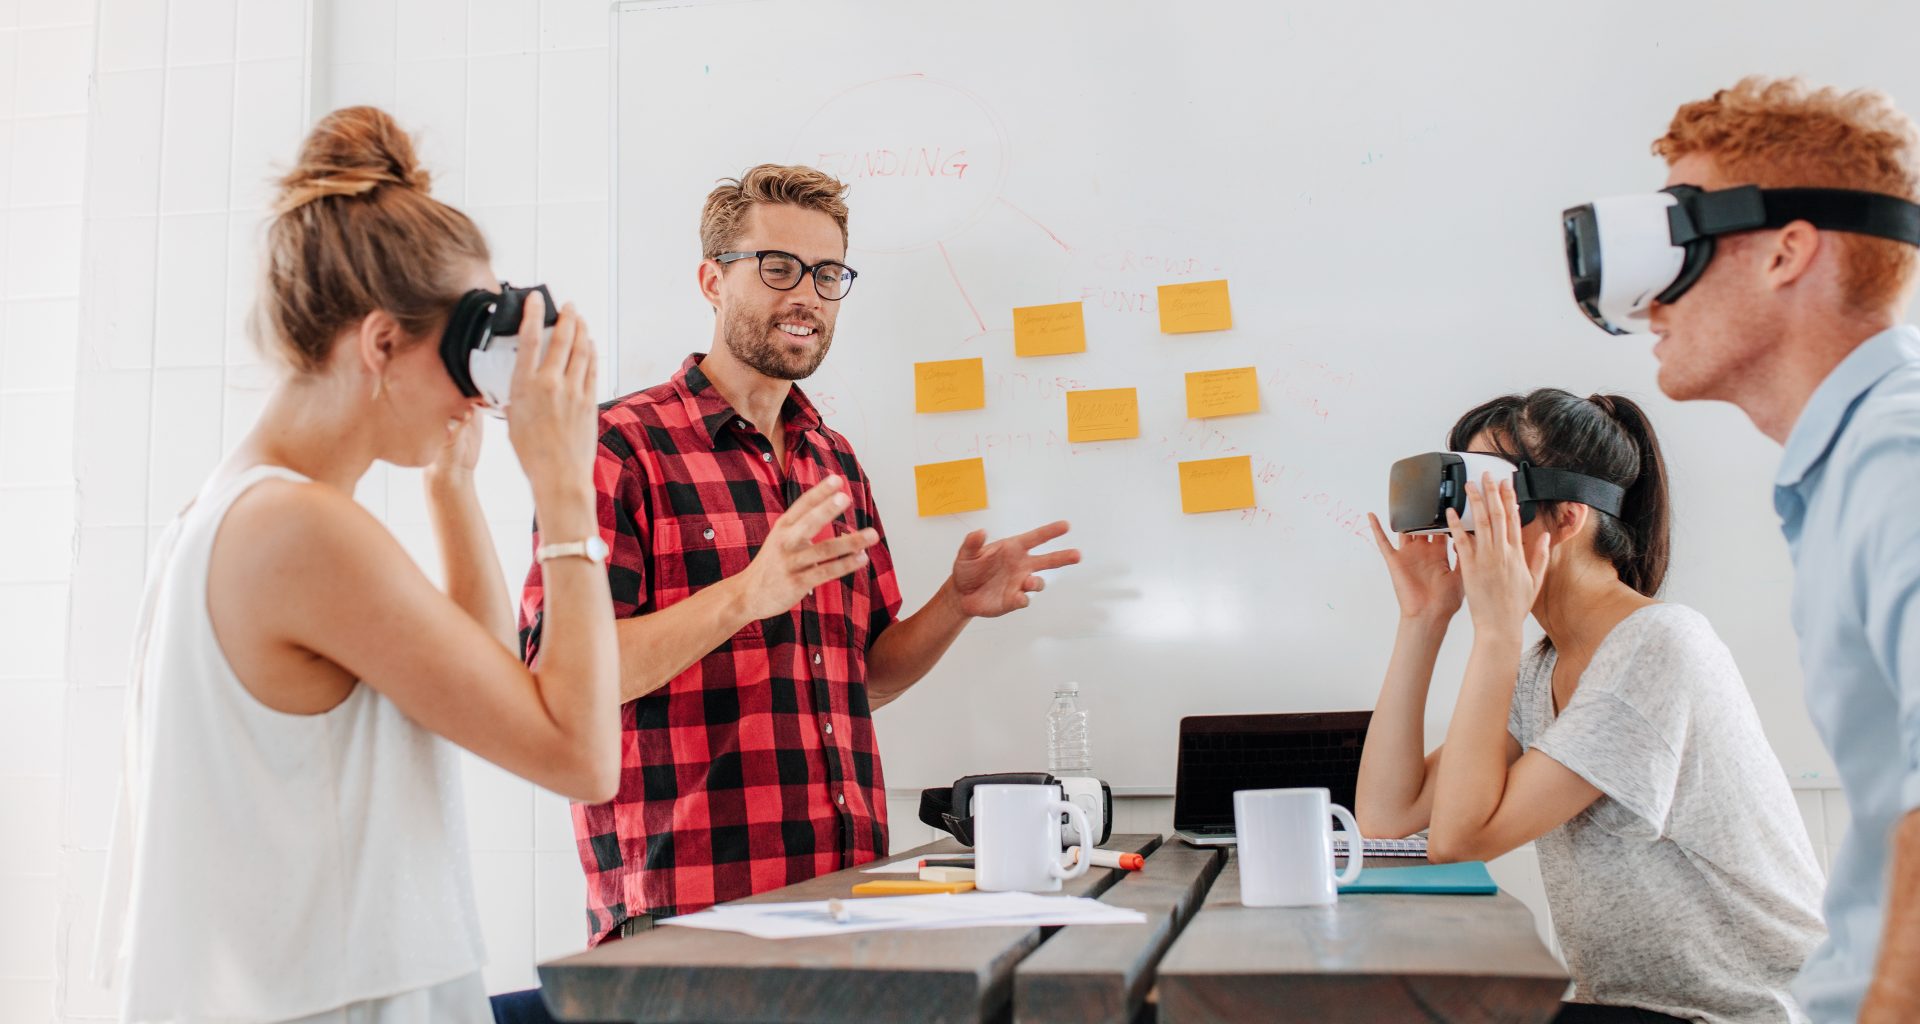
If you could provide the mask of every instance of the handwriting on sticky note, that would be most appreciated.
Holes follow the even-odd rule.
[[[1259,410],[1257,370],[1253,366],[1233,369],[1186,373],[1187,417],[1195,419],[1253,413]]]
[[[1056,355],[1082,352],[1086,350],[1084,318],[1082,303],[1077,302],[1014,308],[1015,355],[1023,357]]]
[[[1137,389],[1130,388],[1079,390],[1066,392],[1068,423],[1068,439],[1070,443],[1079,443],[1125,439],[1139,436]]]
[[[1163,285],[1158,287],[1158,302],[1161,332],[1175,334],[1226,330],[1233,327],[1227,280],[1217,280],[1174,285]]]
[[[983,359],[974,358],[915,363],[915,396],[917,413],[935,413],[979,409],[985,406]]]
[[[1181,487],[1182,511],[1189,514],[1247,508],[1255,504],[1254,484],[1251,469],[1251,455],[1224,458],[1181,462],[1178,467]]]
[[[945,515],[988,508],[984,463],[980,457],[915,466],[918,512],[921,517]]]

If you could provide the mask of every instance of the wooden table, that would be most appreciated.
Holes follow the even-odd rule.
[[[1128,1024],[1137,1018],[1145,1002],[1161,958],[1199,907],[1226,861],[1226,848],[1197,849],[1177,842],[1162,846],[1149,857],[1145,871],[1127,874],[1101,897],[1103,902],[1143,912],[1148,918],[1148,924],[1068,928],[1055,935],[1015,970],[1015,1024]]]
[[[1373,1021],[1472,1022],[1524,1024],[1549,1021],[1556,1014],[1569,977],[1538,939],[1529,910],[1511,895],[1345,895],[1334,906],[1315,908],[1248,908],[1239,904],[1239,868],[1231,858],[1200,909],[1161,962],[1158,974],[1158,1005],[1161,1024],[1187,1024],[1274,1019],[1277,1014],[1304,1021]],[[1392,866],[1392,861],[1369,861],[1369,866]]]
[[[973,1022],[1004,1019],[1011,1008],[1014,968],[1040,945],[1047,929],[1014,927],[925,931],[875,932],[805,939],[765,940],[739,934],[674,927],[660,927],[539,967],[550,1008],[562,1019],[717,1024],[737,1022]],[[747,902],[809,901],[848,896],[854,883],[886,877],[851,869],[750,898]],[[1066,895],[1100,896],[1125,872],[1097,867],[1065,885]],[[1105,848],[1147,853],[1161,846],[1160,835],[1114,835]],[[965,852],[951,839],[894,855],[896,859],[932,852]]]
[[[887,932],[792,940],[765,940],[729,933],[666,926],[540,967],[547,1000],[561,1020],[742,1023],[750,1022],[983,1021],[1052,1024],[1159,1020],[1176,1023],[1278,1019],[1545,1022],[1556,1012],[1567,977],[1539,941],[1529,911],[1514,897],[1350,895],[1331,908],[1255,909],[1239,906],[1238,872],[1226,851],[1162,844],[1159,836],[1119,835],[1106,845],[1148,854],[1147,870],[1136,874],[1095,868],[1064,891],[1143,911],[1148,924],[1057,929],[1012,928]],[[878,877],[854,869],[754,897],[745,902],[804,901],[849,895],[852,884]],[[897,854],[894,859],[962,849],[949,840]],[[1386,859],[1370,866],[1404,866],[1414,862]]]

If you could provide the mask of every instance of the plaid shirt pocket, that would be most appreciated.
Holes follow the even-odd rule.
[[[656,532],[656,547],[653,571],[656,582],[654,593],[656,608],[666,608],[746,569],[763,546],[772,524],[767,517],[713,515],[701,517],[682,517]],[[732,643],[762,635],[762,622],[755,619],[734,635]]]

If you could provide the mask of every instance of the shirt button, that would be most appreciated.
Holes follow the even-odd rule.
[[[819,666],[823,660],[821,653],[815,652],[812,656],[812,663]]]
[[[763,452],[762,455],[763,462],[771,462],[773,458],[772,452]]]
[[[707,540],[713,540],[715,536],[715,531],[711,528],[706,528],[703,532],[703,538]]]
[[[747,429],[747,425],[744,420],[736,420],[736,427],[743,430]]]
[[[824,731],[827,735],[831,735],[834,731],[833,723],[829,722],[824,725]]]
[[[841,794],[836,794],[836,805],[845,806],[845,798],[843,793]]]

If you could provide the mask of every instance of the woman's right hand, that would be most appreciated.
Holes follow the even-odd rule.
[[[1445,622],[1451,619],[1463,604],[1464,592],[1461,575],[1457,567],[1450,566],[1447,534],[1402,535],[1400,547],[1395,548],[1375,515],[1368,516],[1376,543],[1388,568],[1403,619]]]
[[[506,414],[510,439],[537,498],[593,495],[592,473],[597,435],[597,353],[585,323],[570,304],[564,305],[543,352],[538,344],[545,313],[543,296],[538,291],[526,297],[519,334],[520,339]]]

